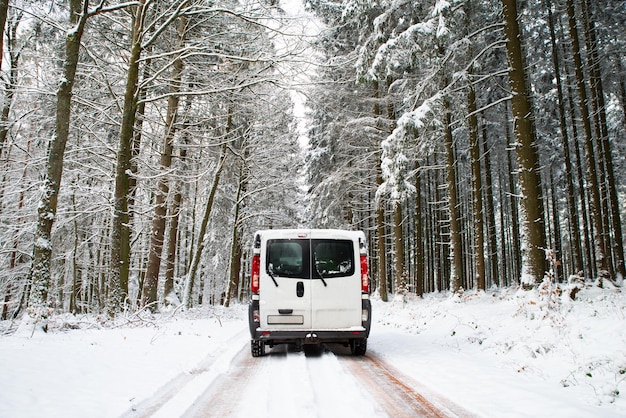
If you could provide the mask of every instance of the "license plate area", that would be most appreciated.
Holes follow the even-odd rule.
[[[304,322],[304,315],[267,315],[267,323],[270,325],[302,325]]]

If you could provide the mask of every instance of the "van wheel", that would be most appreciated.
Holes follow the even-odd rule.
[[[252,357],[259,357],[264,355],[265,353],[265,343],[259,340],[251,340],[251,351]]]
[[[355,339],[350,342],[351,353],[356,356],[361,356],[365,355],[367,347],[367,339]]]

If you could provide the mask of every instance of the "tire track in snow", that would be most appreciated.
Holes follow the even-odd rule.
[[[278,346],[262,357],[252,359],[248,347],[241,350],[228,372],[223,375],[197,399],[194,405],[182,416],[189,417],[250,417],[308,418],[348,416],[383,417],[382,413],[376,411],[376,406],[350,375],[338,363],[338,359],[332,354],[309,357],[300,352],[290,351],[287,346]]]
[[[440,396],[429,393],[426,388],[421,388],[414,382],[373,354],[369,354],[363,357],[357,357],[341,356],[347,369],[355,376],[379,403],[389,417],[397,418],[404,417],[430,417],[434,418],[453,417],[474,417],[475,415],[450,401]]]
[[[245,340],[249,330],[243,330],[230,338],[222,345],[223,349],[210,354],[189,371],[180,373],[156,391],[154,395],[132,406],[121,418],[155,418],[160,416],[169,417],[170,410],[190,402],[189,398],[195,399],[197,395],[192,392],[197,391],[198,384],[203,388],[223,372],[228,369],[228,365],[232,362],[237,352],[241,352],[241,341]]]
[[[239,408],[239,404],[246,395],[245,392],[251,377],[257,374],[257,370],[261,368],[264,364],[251,357],[249,346],[245,345],[233,360],[229,368],[202,391],[186,411],[180,411],[179,416],[186,417],[231,417]]]
[[[345,347],[332,346],[330,351],[307,357],[303,352],[293,352],[285,345],[271,349],[265,357],[251,358],[249,343],[242,346],[240,342],[246,338],[240,333],[230,339],[222,351],[208,356],[192,371],[180,374],[165,385],[150,398],[135,406],[122,417],[128,418],[181,416],[186,417],[249,417],[320,418],[340,416],[385,417],[397,418],[406,417],[471,417],[472,415],[443,397],[431,394],[373,354],[354,358]]]

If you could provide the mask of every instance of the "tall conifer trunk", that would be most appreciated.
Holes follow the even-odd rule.
[[[485,290],[485,261],[484,244],[485,240],[484,231],[483,192],[480,156],[480,148],[478,132],[478,120],[476,114],[477,107],[476,102],[476,93],[471,83],[468,88],[468,117],[470,154],[472,174],[473,208],[473,229],[474,235],[473,254],[475,273],[475,283],[478,290]]]
[[[396,288],[394,292],[398,293],[402,292],[406,287],[405,268],[403,229],[402,223],[403,223],[402,203],[398,200],[393,203],[394,210],[393,219],[393,223],[395,255],[395,265],[396,275],[395,284]]]
[[[591,213],[594,229],[594,242],[596,267],[599,283],[602,284],[602,280],[606,279],[610,279],[607,256],[607,249],[603,232],[602,205],[597,170],[590,115],[587,105],[588,101],[582,62],[579,41],[575,10],[573,0],[567,0],[566,4],[567,8],[569,29],[575,68],[576,84],[578,92],[579,106],[585,138],[584,137],[586,168],[586,175],[589,185],[592,199],[591,202]]]
[[[443,132],[446,157],[446,175],[448,195],[448,207],[450,230],[450,248],[451,270],[449,284],[451,292],[459,292],[462,285],[463,275],[463,268],[462,245],[460,232],[459,211],[457,192],[456,169],[456,156],[454,151],[451,121],[450,106],[447,98],[443,98],[443,103],[444,121]]]
[[[514,149],[510,149],[507,153],[508,185],[508,191],[510,198],[511,232],[511,238],[512,242],[511,249],[511,270],[514,275],[513,277],[516,281],[521,275],[521,268],[522,264],[520,235],[519,218],[519,207],[518,194],[516,186],[515,175],[516,168],[514,164]],[[510,147],[514,146],[514,142],[510,130],[510,123],[507,119],[505,123],[505,129],[507,141]],[[505,102],[505,114],[508,118],[509,113],[507,104]]]
[[[522,52],[521,33],[518,22],[517,0],[502,0],[505,23],[505,33],[507,41],[507,52],[509,67],[509,80],[512,96],[511,102],[514,121],[514,126],[519,173],[519,181],[521,196],[521,219],[522,263],[521,282],[523,286],[532,287],[542,279],[546,270],[545,255],[546,239],[544,227],[545,223],[539,162],[532,106],[530,101]]]
[[[379,287],[379,293],[381,300],[386,302],[388,300],[387,279],[387,266],[385,238],[385,226],[384,204],[380,201],[376,201],[376,231],[378,251],[378,265]],[[378,102],[379,98],[379,84],[375,80],[373,83],[375,105],[373,109],[374,117],[378,119],[382,114],[380,106]],[[380,150],[377,154],[376,178],[377,188],[383,183]]]
[[[548,22],[549,26],[552,50],[552,60],[555,73],[559,114],[559,123],[561,136],[561,140],[564,156],[567,191],[569,221],[571,225],[569,242],[573,249],[573,259],[574,273],[583,272],[583,259],[581,243],[578,208],[575,199],[576,193],[573,181],[573,173],[569,143],[569,138],[566,121],[566,114],[558,53],[555,29],[552,10],[552,4],[551,0],[545,0],[548,13]]]
[[[615,269],[612,264],[607,264],[612,277],[616,272],[623,279],[626,275],[621,222],[618,197],[615,182],[611,144],[609,140],[604,92],[600,68],[600,58],[598,53],[599,45],[596,37],[595,24],[591,15],[590,4],[589,0],[581,0],[582,14],[585,33],[587,56],[588,63],[589,61],[593,112],[597,138],[599,144],[601,167],[604,180],[601,184],[604,192],[603,197],[605,204],[604,214],[607,219],[606,248],[611,254],[614,261]],[[611,237],[612,239],[612,251],[609,251],[611,247]],[[613,235],[607,232],[612,229]]]
[[[424,227],[422,219],[424,215],[424,209],[422,208],[421,189],[421,171],[418,163],[416,161],[415,187],[416,191],[415,206],[415,290],[417,296],[423,296],[425,285],[425,276],[424,272],[425,268],[425,263],[424,259],[425,255],[424,246]]]
[[[492,283],[500,285],[501,284],[499,268],[499,256],[497,242],[496,224],[495,217],[492,174],[491,167],[491,155],[489,147],[487,143],[487,129],[485,124],[483,124],[482,135],[482,154],[484,157],[485,183],[485,213],[487,237],[489,245],[489,252],[488,257],[491,263],[491,275]]]

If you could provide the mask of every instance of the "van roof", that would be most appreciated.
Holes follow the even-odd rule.
[[[305,238],[318,239],[322,238],[341,239],[351,239],[360,238],[364,240],[366,235],[361,231],[354,231],[338,229],[267,229],[257,231],[254,236],[260,235],[262,239],[283,238],[292,239]]]

